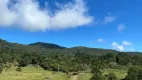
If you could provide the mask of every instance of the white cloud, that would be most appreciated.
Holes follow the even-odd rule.
[[[14,4],[10,7],[13,7],[13,10],[11,10],[8,8],[8,4],[12,1],[10,0],[0,0],[0,19],[0,25],[4,25],[5,27],[10,26],[13,24],[18,25],[20,29],[21,28],[31,31],[44,31],[48,29],[61,29],[77,27],[79,26],[86,25],[92,22],[93,21],[93,17],[88,15],[88,10],[83,0],[75,0],[75,2],[70,2],[67,4],[60,6],[56,6],[61,9],[59,10],[54,10],[57,12],[53,13],[52,14],[52,9],[48,9],[48,7],[44,8],[46,9],[41,9],[38,2],[34,0],[17,0],[17,3]]]
[[[124,51],[125,49],[123,45],[119,45],[118,43],[114,42],[112,44],[113,49],[115,49],[119,51]]]
[[[122,41],[122,45],[118,44],[119,43],[114,42],[111,44],[112,48],[119,51],[134,51],[135,50],[132,44],[133,43],[131,43],[128,41]]]
[[[100,38],[99,37],[98,42],[103,43],[106,41],[104,40]]]
[[[124,41],[121,43],[125,46],[131,46],[133,44],[128,41]]]
[[[76,4],[67,4],[62,7],[61,6],[61,10],[57,11],[54,17],[53,16],[51,20],[52,24],[51,22],[52,26],[54,26],[56,28],[67,28],[67,26],[70,27],[75,27],[83,25],[85,25],[92,22],[93,18],[94,17],[91,17],[87,15],[86,16],[87,8],[85,6],[84,2],[81,0],[76,0],[75,3]]]
[[[9,0],[0,0],[0,25],[4,26],[8,26],[13,24],[16,19],[16,13],[12,10],[11,10],[8,8]]]
[[[125,30],[126,28],[127,27],[123,24],[119,24],[117,29],[119,33],[120,32],[121,32]]]
[[[110,15],[104,17],[104,22],[105,24],[113,22],[117,19],[115,18],[117,17]]]
[[[35,2],[34,2],[31,0],[21,0],[20,2],[15,5],[16,11],[17,9],[17,14],[18,18],[17,18],[18,20],[17,21],[20,27],[21,27],[27,30],[34,31],[41,30],[45,31],[46,29],[50,28],[51,24],[50,26],[50,17],[48,13],[49,12],[43,11],[45,10],[40,10],[40,9],[39,5]]]

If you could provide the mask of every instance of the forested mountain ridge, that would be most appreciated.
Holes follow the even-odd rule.
[[[65,49],[67,47],[63,47],[55,44],[49,43],[39,42],[35,42],[37,43],[28,44],[31,46],[38,46],[43,48],[56,49]]]
[[[2,65],[7,65],[7,63],[11,63],[19,67],[24,67],[28,65],[40,66],[44,69],[46,70],[57,71],[61,71],[67,73],[72,72],[89,71],[99,69],[127,69],[134,66],[142,66],[142,53],[138,52],[121,52],[113,50],[106,49],[90,48],[81,46],[69,48],[66,48],[55,44],[39,42],[30,44],[28,45],[23,45],[23,44],[7,42],[7,41],[0,39],[0,72],[2,72],[4,66]]]
[[[60,46],[56,44],[41,42],[32,43],[27,45],[16,43],[9,42],[5,40],[1,39],[0,40],[0,51],[8,51],[6,52],[11,51],[17,52],[21,51],[19,52],[39,53],[39,54],[42,53],[47,54],[51,52],[54,53],[63,53],[74,54],[78,52],[83,53],[94,55],[104,55],[108,53],[119,53],[119,51],[109,49],[93,48],[86,47],[82,46],[78,46],[69,48],[63,47],[65,46]],[[125,53],[130,53],[131,55],[134,54],[139,55],[140,52],[127,52]]]
[[[8,52],[13,51],[17,53],[18,51],[18,53],[23,52],[32,53],[47,54],[52,52],[53,53],[63,53],[74,54],[78,52],[83,53],[94,55],[104,55],[108,53],[119,53],[119,51],[109,49],[93,48],[86,47],[82,46],[73,47],[71,48],[67,48],[63,46],[60,46],[56,44],[41,42],[32,43],[27,45],[20,44],[18,43],[14,43],[6,41],[7,40],[0,39],[0,51],[6,51]],[[129,52],[127,53],[134,54],[135,56],[135,53],[139,53],[137,54],[136,54],[137,56],[140,52]]]
[[[51,52],[56,53],[62,53],[75,54],[76,52],[80,52],[84,53],[84,52],[88,54],[93,54],[100,55],[108,53],[118,53],[118,51],[105,49],[91,48],[80,46],[76,47],[68,48],[54,44],[41,42],[34,43],[26,45],[21,44],[17,43],[14,43],[8,42],[4,40],[0,39],[0,51],[3,50],[4,52],[5,48],[8,53],[8,50],[16,52],[27,52],[38,53],[42,53],[47,54]]]

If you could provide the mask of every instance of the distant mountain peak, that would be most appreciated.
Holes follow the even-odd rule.
[[[83,48],[87,48],[89,47],[81,46],[77,46],[75,47],[71,47],[73,48],[77,48],[82,49]]]
[[[7,42],[5,40],[1,39],[0,38],[0,42]]]
[[[65,47],[54,44],[50,43],[40,42],[35,42],[37,43],[28,44],[31,46],[38,46],[43,48],[56,49],[65,49]]]

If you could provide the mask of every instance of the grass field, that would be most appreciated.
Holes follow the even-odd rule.
[[[103,76],[104,75],[105,75],[109,73],[114,73],[117,77],[119,80],[122,79],[124,79],[125,78],[127,74],[127,70],[123,70],[113,69],[108,69],[104,70]]]
[[[9,68],[6,72],[5,69],[1,75],[0,73],[0,80],[69,80],[68,76],[66,74],[62,73],[54,72],[56,73],[49,71],[44,70],[41,68],[37,68],[30,66],[22,68],[22,72],[19,72],[15,71],[16,67],[13,67]]]
[[[84,73],[86,74],[81,73],[79,76],[78,80],[90,80],[90,79],[93,75],[89,73]]]
[[[4,69],[2,73],[1,75],[0,73],[0,80],[89,80],[92,76],[92,74],[90,73],[80,73],[79,75],[71,76],[69,79],[68,75],[64,74],[66,73],[56,72],[48,71],[44,70],[41,68],[36,68],[32,66],[29,66],[22,68],[22,72],[17,72],[16,69],[18,67],[13,66],[7,70]],[[119,80],[122,79],[127,75],[127,71],[125,70],[109,69],[107,69],[103,71],[103,75],[105,75],[109,73],[115,73],[117,77]]]
[[[109,73],[115,73],[117,77],[119,80],[124,79],[127,74],[127,70],[123,70],[113,69],[107,69],[103,71],[103,75],[107,75]],[[88,73],[84,73],[86,74],[80,74],[79,76],[79,80],[89,80],[92,76],[92,74]]]

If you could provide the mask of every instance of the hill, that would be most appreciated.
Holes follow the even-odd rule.
[[[66,48],[55,44],[49,43],[39,42],[35,42],[37,43],[28,44],[31,46],[38,46],[43,48],[54,49],[64,49]]]
[[[18,69],[22,67],[27,67],[25,66],[31,65],[37,67],[41,67],[46,70],[53,71],[63,72],[69,75],[70,72],[90,72],[93,68],[108,69],[127,69],[131,67],[132,66],[142,66],[142,53],[138,52],[121,52],[109,49],[104,49],[92,48],[81,46],[69,48],[66,48],[55,44],[40,42],[34,43],[27,45],[17,43],[13,43],[0,39],[0,71],[1,73],[4,69],[2,68],[9,68],[11,63],[12,64],[18,67]]]
[[[44,54],[44,55],[52,53],[50,52],[55,53],[63,53],[74,54],[78,52],[83,53],[96,55],[100,55],[110,53],[118,53],[118,51],[106,49],[91,48],[85,47],[76,47],[68,48],[61,46],[60,46],[56,44],[42,42],[38,42],[26,45],[21,44],[17,43],[14,43],[8,42],[5,40],[0,39],[0,51],[2,51],[6,53],[14,52],[15,53],[20,53],[24,52],[27,53],[31,53]]]
[[[78,52],[83,53],[85,53],[91,55],[104,55],[108,53],[119,53],[119,51],[109,49],[93,48],[86,47],[82,46],[78,46],[70,48],[66,48],[66,47],[51,43],[40,42],[32,43],[27,45],[16,43],[9,42],[5,40],[1,39],[0,40],[0,51],[2,51],[6,53],[10,53],[11,51],[15,53],[23,53],[21,52],[30,53],[44,54],[57,53],[61,53],[74,54]],[[128,53],[132,55],[139,55],[140,52],[125,52]]]

